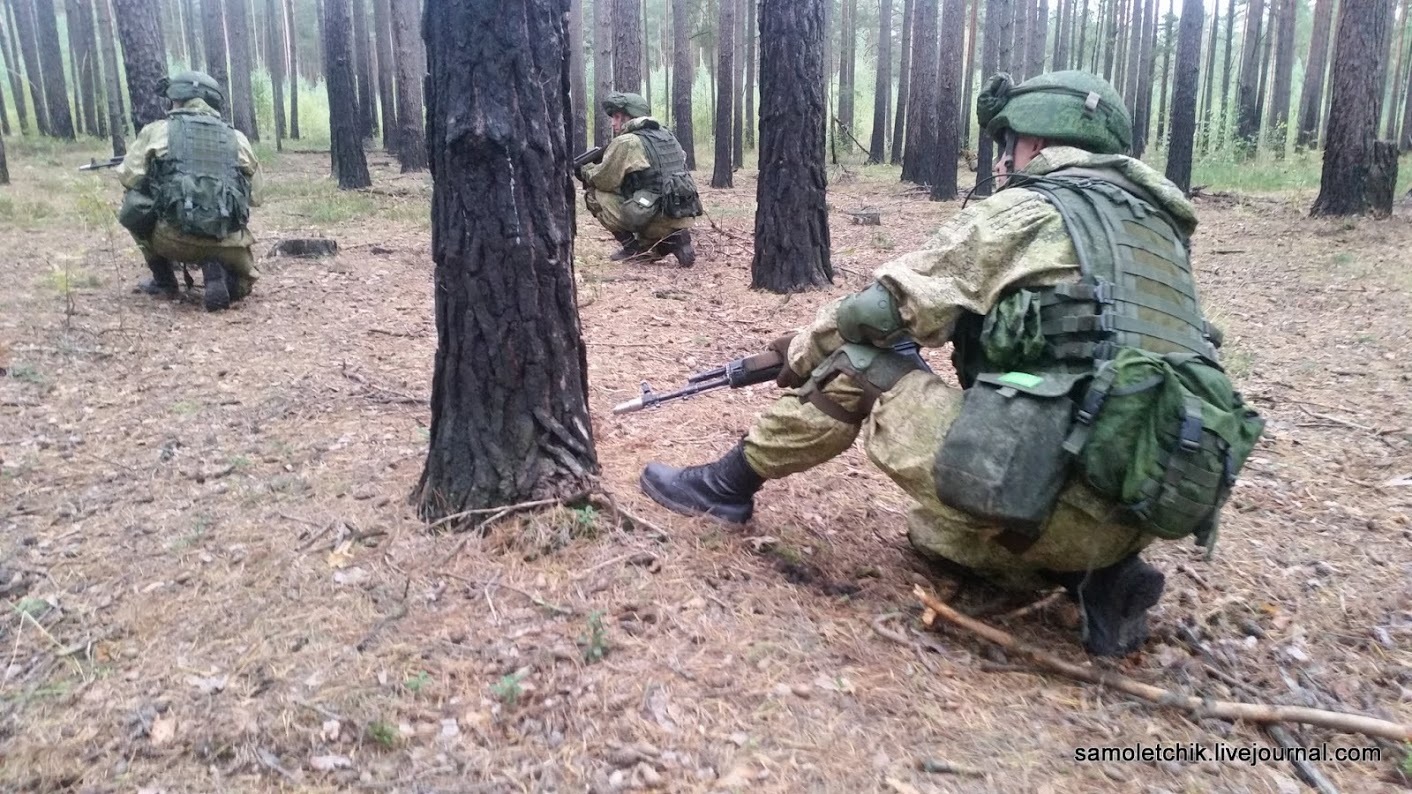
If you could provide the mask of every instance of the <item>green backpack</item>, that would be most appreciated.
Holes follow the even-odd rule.
[[[168,120],[168,153],[158,160],[153,170],[157,211],[160,218],[183,234],[218,240],[242,231],[249,221],[250,181],[239,168],[237,139],[234,130],[218,117],[192,113],[173,113]]]
[[[1080,405],[1063,449],[1075,458],[1091,487],[1125,506],[1150,533],[1169,540],[1194,535],[1208,550],[1214,547],[1219,511],[1262,431],[1264,422],[1243,401],[1221,369],[1193,354],[1170,353],[1162,355],[1134,348],[1121,348],[1115,357],[1100,363]]]

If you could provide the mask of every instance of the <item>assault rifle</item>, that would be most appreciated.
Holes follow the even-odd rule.
[[[108,160],[101,162],[91,158],[90,163],[79,167],[78,170],[83,171],[92,171],[115,167],[122,163],[125,158],[121,156],[116,156]]]
[[[579,176],[582,167],[588,164],[601,162],[604,151],[604,147],[598,146],[590,149],[574,158],[572,165],[572,171],[575,176]]]
[[[630,413],[671,401],[690,397],[700,393],[726,387],[735,389],[776,380],[785,365],[783,358],[773,351],[766,351],[730,361],[719,367],[689,376],[686,387],[674,391],[663,393],[654,392],[647,381],[641,381],[641,396],[615,406],[611,411],[615,414]],[[920,346],[909,337],[891,346],[894,351],[904,356],[915,359],[920,366],[930,372],[930,368],[920,356]]]

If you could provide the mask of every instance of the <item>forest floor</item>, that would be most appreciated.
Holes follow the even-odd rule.
[[[621,789],[866,792],[1300,791],[1288,763],[1080,763],[1075,748],[1188,743],[1272,746],[1259,730],[1139,704],[1115,693],[1013,667],[969,634],[922,631],[912,583],[952,596],[957,584],[918,561],[905,542],[903,495],[855,450],[809,474],[767,484],[745,532],[663,511],[636,490],[645,462],[700,463],[726,450],[773,395],[769,386],[711,395],[634,415],[609,413],[646,379],[663,389],[807,321],[820,301],[866,285],[870,269],[919,245],[958,205],[925,202],[887,168],[831,170],[836,284],[829,292],[784,297],[747,290],[755,174],[739,171],[734,190],[703,190],[712,223],[700,226],[697,266],[610,264],[611,239],[581,213],[577,262],[594,426],[604,484],[622,507],[664,531],[625,528],[606,510],[560,508],[501,521],[484,537],[428,533],[408,502],[424,460],[434,336],[426,175],[401,176],[382,153],[373,154],[374,189],[340,194],[327,183],[327,154],[285,153],[269,165],[270,198],[253,216],[263,275],[251,300],[222,315],[129,293],[146,268],[110,213],[120,195],[111,175],[73,172],[88,152],[11,153],[12,186],[0,192],[0,367],[0,790],[607,791]],[[1217,665],[1269,702],[1335,707],[1412,723],[1412,235],[1408,210],[1388,221],[1307,219],[1309,192],[1203,198],[1195,261],[1208,312],[1226,329],[1225,362],[1269,427],[1231,500],[1214,560],[1188,544],[1162,544],[1149,555],[1169,576],[1144,652],[1107,667],[1174,690],[1216,698],[1249,699],[1207,671]],[[1407,747],[1294,726],[1308,747],[1377,748],[1381,759],[1317,764],[1342,791],[1407,790]],[[969,587],[958,602],[1055,655],[1085,663],[1064,604],[1006,619],[999,595]],[[338,256],[314,261],[265,256],[276,239],[311,234],[337,238]],[[846,210],[880,207],[884,226],[851,226]],[[1178,632],[1194,625],[1216,661],[1197,656]]]

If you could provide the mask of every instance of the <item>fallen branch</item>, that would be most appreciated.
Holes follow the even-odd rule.
[[[1412,727],[1367,716],[1309,708],[1208,700],[1178,694],[1160,687],[1142,683],[1115,673],[1066,662],[1022,643],[1006,632],[961,614],[942,602],[921,586],[916,586],[913,593],[931,613],[1011,652],[1028,657],[1041,667],[1077,680],[1111,688],[1157,705],[1175,707],[1195,716],[1247,722],[1261,725],[1282,722],[1299,722],[1344,732],[1387,738],[1399,741],[1412,741]]]
[[[1372,433],[1380,433],[1379,429],[1356,423],[1353,421],[1330,415],[1312,411],[1307,408],[1302,404],[1296,403],[1296,406],[1304,413],[1314,418],[1327,422],[1346,427]]]
[[[1011,620],[1029,615],[1042,610],[1061,599],[1066,591],[1061,588],[1053,591],[1033,602],[998,616],[994,619],[1001,621]]]
[[[574,610],[547,602],[535,594],[498,581],[487,582],[473,579],[447,571],[436,571],[437,575],[453,579],[468,584],[486,589],[496,587],[508,590],[524,596],[540,607],[552,612],[566,616],[571,616],[575,614]]]
[[[356,372],[349,371],[345,362],[341,369],[341,374],[346,378],[358,384],[375,396],[384,395],[380,398],[385,402],[392,402],[425,406],[430,403],[428,399],[417,397],[372,383],[368,379]]]

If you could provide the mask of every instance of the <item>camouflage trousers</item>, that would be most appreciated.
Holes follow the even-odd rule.
[[[586,189],[585,194],[585,201],[588,211],[609,231],[614,234],[631,233],[644,242],[654,243],[680,229],[690,229],[694,224],[695,218],[668,218],[658,213],[651,221],[641,228],[629,228],[623,216],[622,210],[623,198],[615,193]]]
[[[1116,504],[1098,496],[1075,476],[1065,485],[1037,543],[1021,553],[1013,553],[996,541],[1000,527],[940,503],[936,491],[933,468],[939,446],[961,409],[964,394],[929,372],[912,371],[881,396],[861,426],[841,422],[790,392],[757,419],[745,439],[745,456],[751,467],[765,479],[779,478],[815,467],[848,449],[861,432],[866,432],[865,448],[870,459],[914,501],[907,517],[909,542],[922,554],[963,565],[1002,586],[1015,589],[1036,589],[1053,584],[1038,575],[1039,570],[1082,571],[1108,566],[1147,546],[1152,536],[1118,522]],[[839,375],[822,392],[850,412],[858,410],[864,394],[848,375]]]
[[[170,264],[184,263],[190,265],[199,265],[203,260],[215,258],[234,276],[235,289],[230,298],[239,299],[249,295],[259,277],[252,251],[254,239],[248,229],[219,240],[213,240],[184,234],[159,221],[150,237],[144,238],[132,235],[149,266],[164,259]]]

